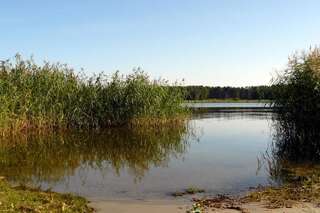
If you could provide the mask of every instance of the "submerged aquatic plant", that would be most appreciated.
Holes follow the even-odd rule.
[[[190,187],[182,191],[179,191],[171,193],[172,196],[177,197],[187,195],[193,195],[199,193],[204,193],[205,191],[206,190],[195,187]]]
[[[0,124],[1,132],[8,131],[19,131],[31,128],[38,129],[54,129],[77,128],[94,129],[103,128],[111,126],[130,125],[131,126],[149,124],[159,126],[159,125],[178,122],[185,117],[187,110],[182,105],[183,99],[183,95],[181,91],[178,87],[170,87],[167,81],[161,80],[151,80],[149,76],[140,69],[133,70],[133,73],[125,76],[121,75],[117,72],[110,77],[103,74],[89,78],[84,75],[79,74],[66,65],[46,63],[43,65],[37,65],[32,59],[28,60],[23,60],[18,54],[14,62],[6,61],[0,67]]]

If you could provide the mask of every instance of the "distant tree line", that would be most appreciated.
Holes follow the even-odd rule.
[[[245,99],[249,100],[264,99],[273,99],[273,87],[271,86],[261,86],[239,87],[219,87],[199,86],[183,86],[182,89],[184,92],[186,101],[187,100],[194,100],[217,99]]]

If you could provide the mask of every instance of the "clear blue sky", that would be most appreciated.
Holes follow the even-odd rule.
[[[0,3],[0,59],[11,58],[17,51],[26,57],[33,55],[38,61],[47,60],[54,62],[64,62],[77,69],[84,68],[88,74],[104,71],[108,74],[118,69],[123,73],[128,73],[135,67],[140,66],[154,78],[163,77],[172,81],[184,78],[186,84],[223,85],[239,86],[265,84],[269,83],[272,73],[286,64],[288,55],[295,50],[301,50],[320,43],[320,0],[314,0],[132,0],[57,0],[53,1],[33,0],[7,0]]]

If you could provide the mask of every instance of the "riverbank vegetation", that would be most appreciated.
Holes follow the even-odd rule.
[[[317,47],[309,49],[309,51],[297,53],[290,57],[287,68],[282,72],[273,80],[274,98],[272,102],[275,106],[274,133],[274,139],[270,150],[264,156],[271,179],[280,185],[269,187],[260,187],[245,198],[249,201],[257,201],[266,203],[269,208],[291,207],[295,202],[308,202],[318,205],[320,201],[320,171],[319,167],[320,155],[320,145],[319,141],[320,137],[320,49]]]
[[[68,212],[75,212],[84,213],[93,212],[94,210],[88,206],[88,202],[83,198],[75,196],[68,194],[59,194],[54,192],[46,191],[40,191],[39,189],[31,188],[23,186],[19,186],[13,187],[9,185],[7,181],[0,177],[0,211],[3,212]]]
[[[316,47],[311,49],[307,52],[298,53],[292,56],[289,61],[288,66],[274,81],[274,98],[273,103],[277,113],[275,129],[276,131],[275,136],[274,151],[279,160],[284,160],[296,162],[303,162],[305,161],[320,162],[320,145],[319,141],[320,135],[320,49]]]
[[[140,69],[134,70],[132,74],[124,76],[117,72],[110,76],[102,74],[89,78],[84,75],[76,72],[65,65],[46,63],[43,65],[38,65],[32,60],[24,60],[17,55],[14,62],[5,61],[0,68],[0,128],[2,132],[6,131],[19,131],[32,128],[37,129],[51,129],[51,130],[68,128],[93,129],[124,125],[133,126],[148,124],[157,125],[178,122],[185,117],[187,110],[182,106],[183,96],[181,89],[169,87],[168,81],[162,80],[151,80],[148,75]]]

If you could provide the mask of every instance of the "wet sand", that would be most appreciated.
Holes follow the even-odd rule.
[[[96,209],[98,213],[165,213],[185,213],[191,207],[192,203],[190,202],[180,202],[168,200],[137,201],[129,200],[122,200],[120,201],[92,201],[90,205],[91,206]],[[208,212],[221,213],[240,213],[238,212],[247,213],[309,213],[320,213],[320,209],[309,203],[298,203],[291,208],[268,209],[264,207],[263,203],[249,203],[242,205],[243,210],[224,209],[220,209],[208,210]]]

